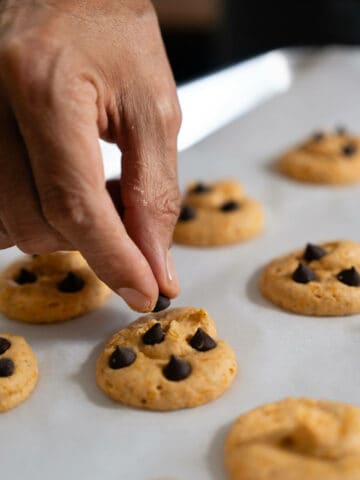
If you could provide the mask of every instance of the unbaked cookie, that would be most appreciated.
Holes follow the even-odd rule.
[[[255,236],[263,229],[264,219],[263,210],[259,202],[251,198],[247,197],[240,183],[234,180],[224,180],[207,184],[201,183],[192,183],[188,188],[184,197],[181,212],[174,233],[174,241],[180,244],[196,246],[219,246],[243,241]]]
[[[284,174],[301,181],[306,182],[325,184],[346,184],[355,182],[360,180],[360,137],[350,134],[341,128],[333,132],[317,132],[310,139],[294,148],[282,155],[278,162],[278,169]]]
[[[360,409],[350,405],[329,401],[318,401],[310,399],[289,398],[262,406],[239,417],[232,427],[226,439],[224,453],[225,463],[230,480],[360,480]]]
[[[7,334],[0,334],[0,412],[4,412],[16,406],[26,400],[35,388],[38,377],[38,369],[36,357],[28,344],[23,337]]]
[[[198,406],[218,397],[230,386],[237,370],[235,354],[227,343],[217,338],[215,324],[205,310],[188,307],[174,309],[142,317],[112,336],[97,361],[96,378],[98,384],[108,396],[116,401],[135,407],[165,411]]]
[[[98,279],[79,252],[74,251],[70,252],[59,252],[48,254],[23,257],[11,264],[0,276],[0,311],[10,318],[29,323],[50,323],[59,322],[85,314],[100,306],[108,295],[110,291],[106,285]]]
[[[304,248],[275,259],[264,268],[260,280],[260,289],[264,296],[280,307],[293,312],[306,315],[327,316],[340,316],[360,313],[360,244],[352,241],[336,241],[317,245],[309,244]]]

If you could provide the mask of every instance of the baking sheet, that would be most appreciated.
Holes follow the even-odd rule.
[[[307,243],[345,237],[360,241],[359,220],[360,186],[333,188],[301,185],[279,176],[270,169],[273,159],[285,148],[316,129],[342,124],[360,132],[360,50],[326,49],[309,55],[295,76],[288,92],[265,103],[180,156],[180,179],[182,185],[193,179],[209,180],[229,176],[241,179],[250,193],[262,201],[266,210],[266,231],[261,237],[242,245],[213,249],[195,249],[175,246],[173,250],[182,287],[182,295],[172,305],[192,305],[205,307],[217,322],[220,336],[230,342],[236,351],[239,364],[239,373],[231,389],[219,400],[198,408],[169,413],[157,413],[135,410],[114,404],[95,386],[94,369],[96,357],[109,335],[137,317],[114,295],[103,308],[85,317],[59,325],[31,326],[0,318],[0,330],[24,335],[33,347],[39,360],[40,380],[35,392],[25,404],[0,417],[0,461],[2,476],[13,479],[59,480],[85,478],[89,480],[225,480],[222,464],[222,447],[225,433],[237,415],[262,403],[295,394],[360,403],[360,383],[358,379],[360,360],[360,315],[347,318],[316,318],[291,315],[276,308],[261,298],[256,287],[258,271],[269,258]],[[0,253],[0,269],[19,253],[13,249]]]
[[[301,48],[297,50],[275,50],[224,69],[178,87],[177,91],[182,115],[182,123],[177,142],[179,151],[183,151],[233,120],[253,109],[267,99],[287,90],[290,86],[293,75],[301,65],[303,58],[309,59],[309,52],[305,53]],[[119,150],[116,145],[100,141],[101,150],[103,154],[105,175],[107,179],[120,176],[120,157]]]

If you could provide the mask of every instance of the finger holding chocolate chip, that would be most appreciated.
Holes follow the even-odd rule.
[[[177,296],[179,289],[175,267],[169,250],[179,208],[179,197],[177,177],[177,139],[181,118],[175,84],[163,44],[155,11],[150,0],[101,1],[93,0],[82,2],[64,1],[8,0],[0,5],[0,75],[0,249],[15,245],[28,254],[44,254],[62,250],[79,250],[102,281],[123,298],[131,308],[143,312],[152,311],[157,301],[159,291],[170,298]],[[112,192],[106,191],[102,156],[98,138],[117,144],[122,154],[122,175]],[[122,206],[121,219],[110,196],[115,190]]]

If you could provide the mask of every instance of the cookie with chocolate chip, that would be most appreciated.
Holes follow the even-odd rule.
[[[223,180],[218,182],[204,183],[194,183],[190,184],[184,196],[181,210],[174,234],[174,241],[180,244],[196,246],[212,246],[223,245],[240,242],[255,236],[263,229],[264,219],[263,210],[259,202],[247,196],[239,182],[232,180]]]
[[[27,399],[35,388],[38,377],[38,369],[36,357],[28,344],[23,337],[9,334],[0,334],[0,412],[4,412],[13,408]]]
[[[101,305],[105,300],[109,293],[108,287],[98,279],[79,252],[74,251],[70,252],[59,252],[48,254],[22,257],[10,265],[5,271],[0,274],[0,311],[10,318],[29,323],[50,323],[59,322],[82,315],[93,310]]]
[[[162,411],[193,407],[203,404],[220,396],[230,385],[236,373],[237,367],[234,353],[227,343],[217,337],[215,324],[205,310],[190,307],[173,309],[144,316],[118,332],[111,337],[98,359],[96,369],[96,380],[101,389],[110,397],[117,402],[136,407]]]
[[[324,316],[340,316],[360,313],[360,243],[344,240],[325,243],[318,245],[310,243],[302,248],[284,256],[275,259],[264,268],[260,280],[260,289],[263,295],[275,304],[289,311],[305,315]]]
[[[310,138],[301,144],[283,154],[277,162],[277,166],[280,172],[295,179],[305,182],[324,184],[348,184],[356,182],[360,180],[360,137],[347,132],[344,128],[339,128],[332,132],[316,132],[310,136]]]

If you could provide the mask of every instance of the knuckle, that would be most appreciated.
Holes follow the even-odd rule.
[[[144,183],[144,178],[135,180],[122,178],[121,187],[122,185],[122,198],[125,211],[134,211],[136,213],[139,209],[144,210],[153,218],[160,223],[172,225],[176,223],[180,211],[181,197],[175,176],[171,176],[168,171],[166,176],[161,176],[157,179],[147,179]]]
[[[70,228],[85,229],[90,226],[90,220],[89,209],[84,196],[79,193],[57,185],[56,186],[52,185],[41,193],[41,201],[43,213],[46,219],[51,226],[61,230]]]
[[[156,195],[151,203],[151,208],[153,216],[159,221],[173,226],[176,222],[179,214],[180,208],[180,193],[178,188],[174,188],[170,189],[167,188],[162,191]]]
[[[28,33],[12,37],[3,41],[0,50],[0,63],[1,69],[11,82],[15,82],[17,88],[31,100],[36,100],[38,94],[45,91],[49,82],[49,68],[51,68],[51,60],[57,52],[59,46],[56,37],[45,30]],[[34,56],[38,59],[34,62]]]
[[[157,120],[158,126],[164,131],[177,133],[179,131],[181,123],[181,113],[180,108],[178,102],[176,98],[175,99],[170,95],[161,95],[157,97],[154,108],[155,112],[155,117]]]

